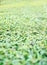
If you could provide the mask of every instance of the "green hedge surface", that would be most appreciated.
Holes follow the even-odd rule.
[[[0,6],[0,65],[47,65],[47,2],[46,0],[42,1],[44,0],[23,0],[25,1],[21,0],[2,0]]]

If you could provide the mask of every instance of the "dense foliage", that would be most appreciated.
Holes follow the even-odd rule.
[[[42,6],[44,5],[38,6],[31,6],[27,5],[22,7],[18,7],[14,8],[16,7],[10,7],[12,8],[5,6],[8,8],[4,8],[0,7],[0,65],[47,65],[47,10],[46,5]]]

